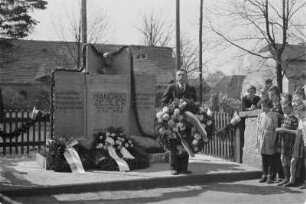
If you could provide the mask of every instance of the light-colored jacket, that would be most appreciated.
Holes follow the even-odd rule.
[[[259,151],[259,153],[264,154],[271,155],[276,153],[277,151],[277,146],[276,144],[277,140],[277,136],[275,130],[277,128],[278,124],[278,120],[277,113],[275,112],[266,113],[264,112],[258,116],[257,127],[257,147]]]

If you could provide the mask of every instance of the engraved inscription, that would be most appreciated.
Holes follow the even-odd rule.
[[[80,110],[84,109],[84,104],[80,93],[75,91],[62,91],[60,92],[55,92],[55,109],[64,110]]]
[[[137,107],[141,109],[151,109],[155,104],[154,93],[137,93]]]
[[[128,99],[127,93],[123,92],[93,92],[93,96],[94,106],[97,111],[97,112],[110,113],[122,113],[123,111],[127,106],[127,97]]]

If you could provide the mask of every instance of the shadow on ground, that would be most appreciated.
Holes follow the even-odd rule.
[[[247,184],[233,183],[213,183],[209,185],[190,186],[186,186],[178,188],[165,188],[153,189],[148,191],[144,190],[134,191],[124,191],[102,192],[93,193],[71,194],[50,196],[36,197],[17,197],[13,199],[23,203],[39,204],[37,203],[46,203],[44,204],[52,203],[56,204],[57,203],[78,204],[85,203],[149,203],[171,201],[169,200],[184,198],[184,199],[193,198],[198,196],[202,194],[213,192],[222,197],[222,193],[229,193],[236,194],[240,196],[249,195],[260,195],[262,196],[269,195],[273,196],[288,193],[299,195],[304,194],[301,191],[289,188],[286,188],[268,185],[264,186],[259,186]]]

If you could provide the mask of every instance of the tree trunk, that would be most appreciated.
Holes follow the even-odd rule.
[[[282,78],[283,78],[282,74],[282,70],[281,57],[279,56],[277,56],[276,63],[276,68],[277,84],[278,89],[279,88],[281,94],[283,89],[282,84]]]

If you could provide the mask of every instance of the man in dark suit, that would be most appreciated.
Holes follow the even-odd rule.
[[[187,100],[193,102],[197,101],[196,89],[188,84],[187,71],[183,69],[177,70],[176,76],[177,80],[175,84],[172,84],[168,86],[163,96],[162,95],[161,104],[165,105],[171,102],[175,99],[182,99]],[[178,151],[174,148],[170,148],[170,160],[171,172],[174,176],[180,173],[189,174],[192,172],[188,170],[189,154],[185,151]],[[175,147],[181,144],[180,139],[170,139],[170,146]],[[191,140],[191,129],[189,126],[186,130],[186,139],[187,141]],[[187,106],[185,110],[188,110],[188,107]]]

